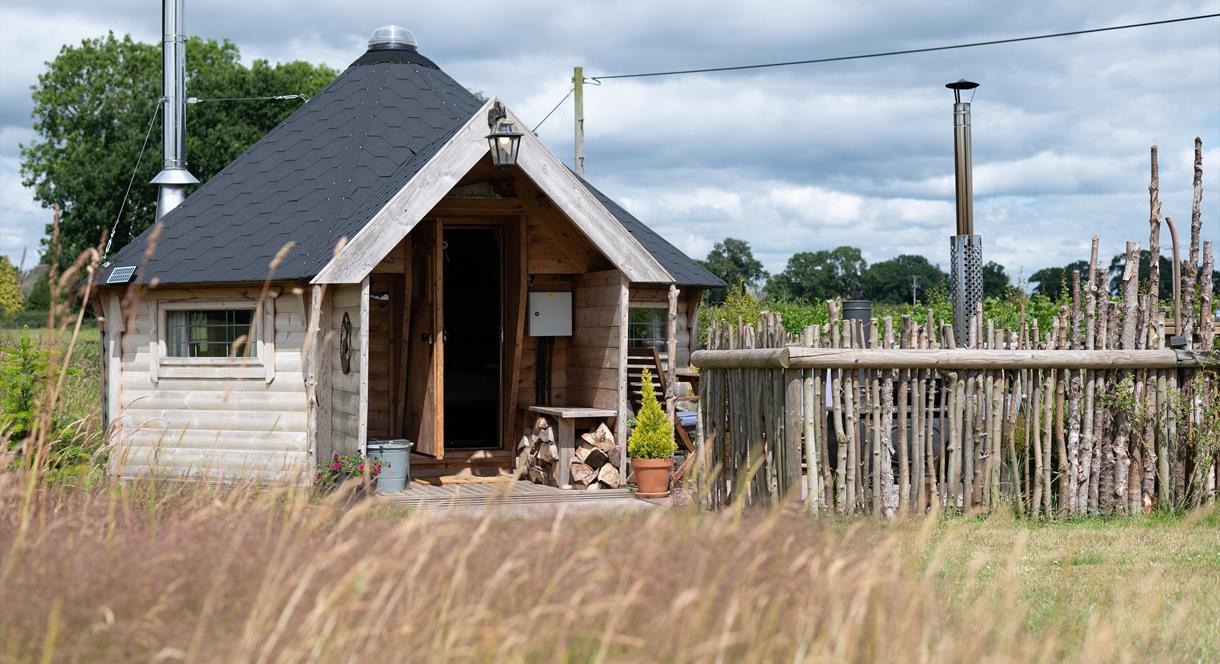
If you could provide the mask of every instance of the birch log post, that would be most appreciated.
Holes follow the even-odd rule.
[[[899,373],[897,412],[898,422],[898,468],[899,512],[907,512],[912,508],[911,504],[909,434],[910,369],[902,369]],[[909,315],[903,315],[898,347],[905,349],[909,348],[912,329],[912,320]]]

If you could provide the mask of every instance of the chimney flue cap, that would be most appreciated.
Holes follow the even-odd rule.
[[[416,50],[418,43],[413,33],[407,28],[396,25],[387,25],[378,28],[373,32],[368,41],[368,50]]]

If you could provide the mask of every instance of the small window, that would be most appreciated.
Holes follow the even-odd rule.
[[[224,358],[229,357],[254,358],[258,356],[255,332],[252,326],[255,310],[250,309],[188,309],[170,310],[166,312],[166,352],[168,357],[183,358]]]
[[[655,348],[659,351],[664,352],[666,348],[666,328],[668,311],[664,308],[632,308],[628,310],[628,348]]]

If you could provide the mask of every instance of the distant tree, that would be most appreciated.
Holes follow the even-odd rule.
[[[1003,297],[1007,292],[1010,286],[1010,280],[1005,271],[1004,267],[994,262],[987,262],[982,269],[982,274],[984,297]]]
[[[1034,285],[1034,292],[1039,293],[1053,300],[1059,300],[1061,296],[1070,293],[1072,270],[1078,270],[1081,274],[1082,282],[1087,281],[1089,266],[1087,261],[1079,260],[1062,267],[1054,267],[1044,268],[1033,273],[1029,278],[1029,282]]]
[[[733,238],[727,238],[715,244],[705,260],[699,262],[711,272],[722,279],[731,287],[742,286],[748,290],[755,290],[768,276],[761,262],[755,258],[748,242]],[[705,295],[706,301],[711,304],[722,304],[725,300],[726,288],[708,289]]]
[[[930,263],[925,256],[904,254],[888,260],[872,264],[863,272],[862,279],[863,289],[865,297],[879,303],[898,304],[911,301],[913,285],[918,294],[923,294],[927,289],[944,284],[947,277],[940,268]]]
[[[5,256],[0,256],[0,313],[11,313],[22,309],[22,299],[20,285],[20,270]]]
[[[769,296],[780,299],[815,301],[839,297],[852,297],[862,294],[862,276],[867,266],[859,249],[847,246],[842,246],[830,251],[799,252],[790,257],[784,270],[769,280],[766,289]]]
[[[63,47],[33,88],[35,139],[21,146],[21,170],[24,185],[33,188],[36,199],[46,207],[58,202],[64,209],[61,226],[62,260],[70,263],[84,247],[96,245],[114,223],[161,92],[161,45],[134,42],[129,35],[119,39],[112,34]],[[187,42],[187,94],[205,100],[188,108],[187,156],[191,172],[204,183],[300,106],[300,101],[205,101],[211,99],[295,94],[314,95],[337,75],[331,68],[299,61],[274,65],[260,59],[243,66],[235,44],[191,37]],[[157,115],[114,241],[120,247],[154,221],[156,189],[146,183],[160,170],[161,115]]]
[[[50,307],[50,298],[49,277],[47,272],[44,271],[34,277],[32,286],[24,302],[24,309],[28,311],[47,311]]]

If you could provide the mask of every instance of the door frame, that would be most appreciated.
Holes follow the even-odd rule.
[[[434,454],[426,455],[440,462],[448,456],[454,459],[513,451],[513,432],[517,418],[517,375],[520,371],[524,327],[525,294],[528,289],[527,256],[527,218],[523,215],[490,210],[484,214],[474,211],[426,217],[421,223],[435,223],[435,240],[432,252],[431,284],[433,305],[433,351],[430,375],[432,386],[432,433]],[[443,245],[444,229],[457,226],[498,228],[501,248],[501,313],[500,370],[498,420],[499,441],[497,446],[475,450],[452,450],[450,455],[445,449],[444,404],[444,353],[445,335],[444,312]],[[405,301],[409,307],[409,297]]]

